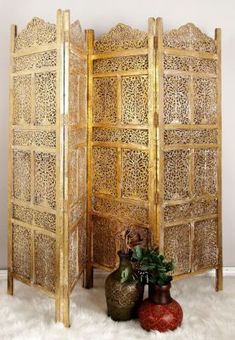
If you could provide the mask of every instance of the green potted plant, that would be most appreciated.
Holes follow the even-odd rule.
[[[140,282],[149,286],[149,298],[142,303],[139,309],[139,318],[142,327],[147,330],[157,330],[162,332],[175,329],[181,324],[183,316],[182,307],[171,297],[170,292],[172,278],[171,274],[175,267],[173,260],[168,262],[164,255],[161,255],[158,248],[144,248],[137,246],[133,248],[132,261],[135,262],[136,271]]]

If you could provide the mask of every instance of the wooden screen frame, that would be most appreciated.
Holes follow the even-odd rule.
[[[215,28],[215,35],[214,39],[215,51],[211,52],[189,49],[165,47],[163,41],[164,35],[162,18],[156,18],[157,43],[156,62],[156,82],[157,86],[156,93],[156,101],[158,118],[157,139],[157,150],[158,155],[157,160],[157,192],[158,200],[157,209],[158,229],[160,236],[159,246],[164,253],[164,215],[163,208],[165,203],[164,200],[164,150],[179,150],[186,149],[187,145],[172,145],[165,147],[164,140],[164,131],[168,130],[181,129],[185,131],[196,131],[196,129],[217,129],[217,144],[193,144],[187,146],[191,149],[190,162],[190,185],[193,189],[195,180],[194,169],[194,149],[202,149],[211,148],[217,152],[216,160],[217,192],[212,196],[205,194],[205,199],[217,199],[217,213],[211,214],[205,214],[198,218],[194,217],[186,219],[183,218],[174,225],[190,222],[193,226],[195,221],[202,221],[210,218],[215,219],[217,225],[216,232],[216,264],[199,270],[193,270],[192,255],[194,243],[194,227],[191,231],[190,236],[190,272],[173,276],[175,280],[206,272],[212,269],[216,269],[216,278],[215,287],[217,291],[223,289],[223,275],[222,271],[223,267],[222,254],[222,211],[221,188],[221,129],[222,131],[221,122],[221,29]],[[164,124],[164,89],[163,80],[164,74],[187,75],[191,76],[191,86],[192,88],[192,79],[199,77],[209,79],[213,77],[216,83],[216,123],[212,124],[208,123],[199,125]],[[216,62],[216,69],[214,74],[193,72],[169,71],[164,71],[163,58],[168,55],[178,57],[194,57],[200,60],[212,60]],[[211,39],[201,32],[197,27],[192,24],[187,24],[194,34],[199,34],[202,41],[198,41],[199,44]],[[176,30],[169,31],[175,33],[175,39],[177,39],[177,32],[183,29],[183,27]],[[190,199],[188,202],[197,202],[198,197]],[[193,93],[191,88],[189,94],[192,101]],[[182,199],[179,204],[188,201]]]
[[[109,50],[100,52],[94,51],[94,45],[95,39],[93,30],[87,30],[88,62],[88,239],[89,237],[88,245],[89,271],[88,287],[92,286],[93,267],[108,270],[113,269],[108,266],[104,265],[93,260],[94,253],[93,246],[93,216],[102,214],[95,211],[91,203],[95,199],[93,177],[93,161],[92,150],[94,146],[109,147],[117,148],[118,152],[117,169],[117,179],[118,195],[117,202],[121,202],[125,203],[121,193],[122,188],[121,167],[121,150],[126,147],[134,150],[138,150],[138,144],[126,144],[119,142],[94,142],[92,138],[93,128],[115,129],[146,128],[148,131],[148,147],[142,149],[147,151],[149,156],[148,185],[148,200],[142,203],[148,210],[149,218],[148,216],[147,228],[152,231],[154,235],[153,240],[157,245],[159,237],[156,225],[156,197],[155,190],[152,189],[156,187],[156,123],[155,100],[155,29],[155,18],[150,18],[148,22],[148,34],[146,32],[148,47],[123,49],[110,51]],[[145,126],[136,126],[122,123],[121,94],[121,81],[124,76],[132,76],[145,75],[148,77],[148,124]],[[114,76],[117,81],[117,102],[118,118],[119,124],[113,124],[103,123],[97,124],[93,122],[95,115],[93,112],[94,90],[93,79],[109,77]],[[148,64],[147,70],[114,71],[95,74],[93,63],[97,60],[112,60],[118,58],[132,57],[133,56],[147,56]],[[135,223],[134,221],[130,222],[130,219],[124,217],[118,216],[122,224]],[[113,218],[114,220],[118,217],[110,214],[104,214],[105,218]],[[122,30],[132,30],[134,39],[137,30],[133,30],[124,26]],[[118,26],[112,30],[118,30]],[[105,195],[100,196],[105,198]]]
[[[86,221],[86,205],[82,208],[81,217],[74,218],[71,211],[79,202],[73,200],[74,191],[78,192],[79,188],[72,188],[73,181],[79,185],[78,177],[84,176],[83,191],[86,196],[86,121],[81,124],[76,122],[80,114],[84,116],[82,120],[86,120],[86,83],[84,87],[84,98],[79,98],[75,112],[71,111],[72,102],[81,88],[77,86],[76,78],[86,76],[86,64],[83,75],[79,63],[86,63],[85,45],[80,49],[74,41],[74,33],[78,44],[83,37],[80,25],[78,21],[71,25],[69,11],[57,10],[57,25],[51,25],[35,17],[19,35],[17,35],[16,25],[12,25],[11,32],[10,104],[9,133],[9,183],[8,204],[9,208],[8,247],[8,294],[13,295],[13,278],[41,290],[51,297],[55,299],[55,320],[62,322],[68,328],[70,324],[70,295],[80,276],[84,274],[86,264],[84,259],[79,263],[82,255],[86,253],[85,249],[79,250],[79,234],[81,226],[85,229]],[[18,216],[12,220],[13,214],[12,204],[16,201],[13,195],[13,152],[16,148],[31,153],[30,179],[31,187],[30,201],[27,206],[33,217],[36,211],[52,213],[55,218],[55,227],[53,232],[47,229],[43,224],[37,225],[34,219],[29,223],[23,223]],[[55,182],[54,196],[56,208],[52,210],[36,203],[34,196],[35,176],[35,156],[36,152],[55,154],[55,173],[53,181]],[[35,264],[36,253],[35,246],[35,233],[46,235],[54,240],[55,249],[51,255],[54,259],[53,268],[49,268],[53,273],[54,286],[53,291],[42,284],[37,284]],[[50,125],[46,122],[36,123],[35,116],[36,97],[35,82],[35,74],[46,74],[51,71],[55,74],[55,82],[49,82],[48,86],[53,88],[55,98],[51,98],[51,103],[44,105],[52,105],[55,123]],[[29,249],[32,256],[29,260],[31,264],[31,273],[28,279],[18,274],[14,267],[14,246],[18,246],[17,241],[13,241],[12,221],[25,228],[31,236]],[[25,74],[31,76],[30,89],[30,123],[19,122],[17,127],[12,123],[16,112],[14,101],[14,78]],[[55,133],[54,149],[44,146],[38,147],[34,135],[37,131],[45,133]],[[23,146],[14,145],[13,131],[21,132],[27,130],[32,137],[24,136],[25,140]],[[39,55],[45,58],[52,50],[56,55],[53,66],[45,67],[44,60],[41,67],[37,59]],[[72,158],[72,151],[77,152],[84,147],[84,175],[79,168],[79,157],[75,158],[76,164]],[[75,85],[73,79],[70,75],[70,66],[72,69],[72,57],[77,60],[77,69],[75,73]],[[25,61],[19,60],[20,66],[24,70],[15,72],[15,58],[27,57]],[[73,129],[76,129],[78,135],[83,133],[85,140],[78,140],[76,135],[73,141]],[[15,51],[15,42],[19,36],[22,41],[19,49]],[[52,42],[45,43],[53,30]],[[76,173],[72,172],[71,168],[72,164],[77,167]],[[43,26],[42,35],[46,31],[47,35],[40,38],[41,28]],[[45,267],[42,260],[38,257],[41,268]],[[24,207],[24,202],[20,199],[18,203]],[[45,118],[48,113],[44,106],[44,112]],[[77,117],[74,122],[72,115]],[[86,201],[84,196],[81,201]],[[50,227],[52,222],[48,221]],[[72,239],[75,232],[76,237]],[[42,90],[38,90],[40,95]],[[33,138],[33,142],[28,138]]]

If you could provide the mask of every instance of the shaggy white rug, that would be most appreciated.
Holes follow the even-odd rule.
[[[15,339],[20,340],[135,340],[139,339],[146,340],[160,339],[169,340],[235,340],[235,277],[224,277],[224,292],[215,293],[214,289],[214,277],[197,277],[173,283],[172,296],[182,304],[184,315],[182,327],[173,332],[162,333],[154,332],[145,332],[136,321],[116,323],[106,316],[106,307],[104,295],[104,276],[97,276],[95,280],[95,287],[89,291],[77,286],[74,290],[71,301],[71,321],[72,325],[70,329],[65,329],[62,324],[55,324],[53,320],[54,314],[54,302],[42,294],[20,283],[15,282],[15,297],[6,296],[6,280],[0,279],[0,340],[7,340]]]

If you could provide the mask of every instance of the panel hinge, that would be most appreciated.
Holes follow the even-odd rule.
[[[159,124],[159,116],[157,112],[155,112],[154,115],[154,124],[156,128]]]
[[[158,191],[155,195],[155,203],[157,204],[159,201],[159,195]]]
[[[158,42],[157,37],[158,36],[154,36],[154,48],[157,49]]]

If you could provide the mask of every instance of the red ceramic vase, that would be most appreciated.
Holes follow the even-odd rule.
[[[181,307],[178,302],[171,298],[170,293],[171,284],[162,286],[154,285],[149,285],[149,298],[144,300],[140,307],[138,312],[139,318],[140,323],[143,328],[148,331],[152,330],[156,330],[160,332],[165,332],[170,330],[174,330],[181,325],[183,317],[183,312]]]

